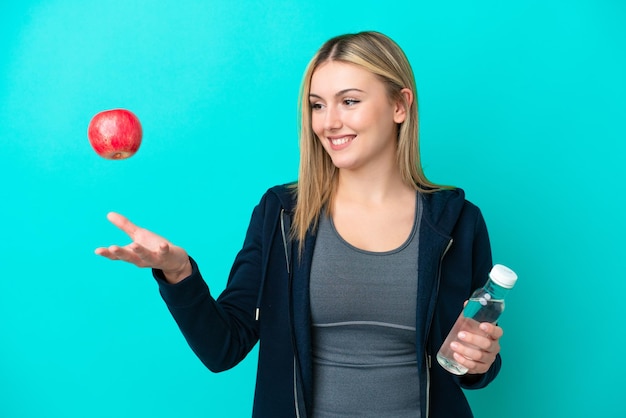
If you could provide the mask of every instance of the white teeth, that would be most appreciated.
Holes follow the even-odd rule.
[[[334,145],[341,145],[346,143],[350,141],[352,139],[348,137],[342,137],[344,138],[332,139],[331,138],[331,143]]]

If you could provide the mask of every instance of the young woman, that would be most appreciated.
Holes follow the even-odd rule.
[[[259,341],[258,371],[253,417],[423,417],[444,418],[473,416],[462,390],[485,387],[500,369],[499,342],[503,329],[491,324],[481,324],[482,334],[466,333],[455,348],[457,360],[470,370],[461,378],[447,372],[432,360],[472,291],[483,284],[493,263],[486,226],[479,209],[465,200],[462,189],[438,186],[425,179],[419,158],[416,88],[412,70],[402,50],[389,38],[373,31],[336,37],[326,42],[312,59],[305,73],[301,93],[301,157],[298,183],[270,188],[254,210],[243,246],[234,262],[225,291],[215,300],[202,278],[197,265],[184,249],[112,212],[107,218],[131,237],[132,244],[97,249],[96,254],[153,269],[162,296],[192,349],[209,369],[216,372],[236,366]]]

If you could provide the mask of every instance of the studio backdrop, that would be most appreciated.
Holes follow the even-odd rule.
[[[494,261],[510,266],[520,275],[501,320],[503,368],[499,377],[484,390],[467,393],[475,414],[479,418],[626,417],[623,395],[625,328],[623,302],[626,285],[624,269],[624,179],[626,92],[626,5],[617,0],[442,1],[285,1],[7,0],[0,7],[0,418],[92,417],[250,417],[256,368],[256,349],[237,368],[217,375],[207,371],[191,352],[162,301],[149,271],[94,256],[95,247],[128,243],[127,237],[107,222],[106,213],[115,211],[179,244],[197,260],[214,295],[223,290],[231,264],[242,243],[252,209],[267,188],[298,179],[297,98],[304,67],[320,45],[331,36],[372,29],[387,34],[404,47],[417,79],[423,164],[428,177],[435,182],[459,186],[483,211],[492,241]],[[112,108],[128,108],[140,118],[144,133],[142,146],[132,158],[116,161],[101,159],[87,141],[87,125],[95,113]]]

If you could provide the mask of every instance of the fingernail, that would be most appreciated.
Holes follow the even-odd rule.
[[[450,345],[451,349],[455,350],[458,349],[459,345],[458,347],[458,343],[454,342],[453,341]]]
[[[483,323],[481,324],[480,325],[480,329],[486,332],[488,332],[489,328],[489,326],[487,324]]]
[[[465,332],[461,332],[458,334],[458,338],[460,339],[464,339],[466,338],[466,334]]]

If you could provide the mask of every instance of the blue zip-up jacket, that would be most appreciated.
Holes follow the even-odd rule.
[[[257,378],[253,410],[253,418],[314,417],[312,398],[311,318],[309,296],[309,277],[315,241],[314,230],[307,233],[302,256],[298,257],[298,243],[289,240],[289,230],[294,201],[294,190],[287,186],[276,186],[266,192],[253,212],[244,243],[233,264],[226,288],[217,299],[212,296],[192,258],[193,274],[176,285],[168,284],[159,270],[154,271],[163,298],[190,346],[203,363],[214,372],[226,370],[238,364],[259,341]],[[483,285],[492,266],[491,251],[486,226],[479,209],[466,200],[461,188],[420,195],[424,209],[419,234],[418,290],[416,320],[417,365],[420,378],[421,418],[464,418],[473,416],[462,389],[482,388],[494,379],[500,368],[501,362],[499,354],[487,373],[479,375],[454,376],[439,366],[434,357],[473,290]]]

